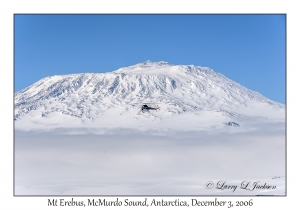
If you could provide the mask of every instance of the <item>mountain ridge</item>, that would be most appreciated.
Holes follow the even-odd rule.
[[[66,116],[80,119],[81,125],[88,121],[92,122],[97,118],[101,125],[100,118],[113,110],[120,115],[128,115],[124,122],[131,121],[136,115],[145,120],[149,116],[162,120],[180,114],[188,113],[193,114],[206,111],[207,112],[218,113],[230,119],[237,119],[241,120],[248,117],[253,117],[274,118],[272,114],[264,113],[268,110],[274,112],[277,119],[282,119],[282,112],[285,112],[285,106],[281,104],[268,99],[259,93],[248,89],[241,85],[214,71],[210,68],[191,65],[174,65],[164,61],[156,62],[150,62],[149,61],[122,68],[115,71],[106,73],[88,73],[50,76],[42,79],[30,86],[20,91],[15,94],[15,121],[21,121],[25,116],[30,121],[29,117],[37,119],[50,118],[54,115],[60,113],[59,119]],[[141,114],[140,109],[136,104],[140,104],[144,102],[160,103],[161,109],[161,116],[156,112]],[[278,118],[276,112],[280,113]]]

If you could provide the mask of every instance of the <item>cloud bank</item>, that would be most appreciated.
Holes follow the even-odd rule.
[[[271,126],[262,126],[259,130],[252,131],[224,133],[226,132],[213,133],[193,131],[187,132],[156,132],[152,131],[144,132],[125,129],[103,130],[97,134],[93,133],[89,130],[56,129],[49,132],[29,132],[15,131],[15,195],[22,195],[194,195],[227,194],[231,195],[248,194],[285,194],[284,178],[273,180],[273,176],[285,176],[285,131],[283,123]],[[209,189],[204,188],[208,181],[216,182],[222,180],[229,184],[238,184],[245,180],[251,180],[272,183],[277,186],[276,190],[270,191],[257,190],[253,191],[238,190],[233,193],[228,190]]]

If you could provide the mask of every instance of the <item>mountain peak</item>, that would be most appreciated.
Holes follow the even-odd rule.
[[[131,74],[138,75],[163,75],[174,76],[176,75],[181,77],[192,76],[201,75],[199,74],[205,75],[214,74],[212,75],[217,75],[218,74],[211,69],[212,68],[199,66],[191,65],[175,65],[165,61],[153,62],[148,60],[148,61],[143,62],[130,66],[121,68],[112,72],[117,73]]]
[[[168,62],[164,61],[155,62],[148,60],[144,62],[141,62],[132,66],[128,66],[131,67],[145,67],[143,68],[152,67],[158,67],[167,66],[171,66],[173,65]]]
[[[121,68],[113,72],[120,73],[136,73],[141,71],[142,70],[158,69],[167,67],[171,67],[175,65],[168,63],[170,62],[161,61],[157,62],[153,62],[149,60],[146,60],[148,61],[138,63],[134,65],[126,67]]]

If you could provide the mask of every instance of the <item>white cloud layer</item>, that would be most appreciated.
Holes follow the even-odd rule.
[[[22,195],[195,195],[226,194],[231,195],[266,194],[285,195],[285,125],[280,123],[269,126],[263,126],[255,131],[247,131],[240,133],[232,133],[184,132],[140,132],[132,130],[108,130],[99,134],[94,134],[87,130],[82,129],[79,134],[75,134],[73,129],[57,129],[50,132],[29,132],[15,131],[15,195]],[[239,185],[245,180],[253,182],[258,181],[262,184],[276,185],[276,190],[253,190],[253,191],[238,189],[234,192],[230,190],[210,189],[205,189],[205,185],[209,180],[215,183],[225,180],[227,185]],[[271,179],[275,176],[282,177],[277,179]]]

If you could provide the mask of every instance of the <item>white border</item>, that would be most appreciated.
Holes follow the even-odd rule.
[[[257,0],[246,1],[236,0],[218,0],[208,1],[190,0],[170,1],[154,0],[150,1],[132,0],[123,1],[119,0],[100,1],[94,0],[79,1],[77,0],[71,1],[55,0],[49,1],[31,0],[27,1],[17,0],[2,0],[0,4],[0,27],[1,31],[0,36],[0,54],[1,80],[0,84],[1,98],[1,127],[0,164],[1,168],[0,179],[0,205],[1,209],[43,209],[47,208],[47,201],[48,197],[14,197],[13,194],[13,14],[18,13],[152,13],[215,13],[276,13],[287,14],[287,82],[287,110],[288,127],[287,131],[288,165],[288,174],[287,197],[280,197],[254,198],[254,209],[282,209],[287,206],[294,206],[299,205],[297,193],[299,184],[297,180],[299,174],[298,159],[299,138],[296,131],[298,128],[296,123],[297,121],[299,94],[297,94],[299,81],[298,77],[299,56],[298,49],[300,49],[299,42],[299,12],[296,1],[291,1]],[[220,197],[220,200],[248,200],[249,197]],[[203,200],[211,200],[212,197],[202,197]],[[66,209],[66,207],[58,207],[54,209]],[[184,200],[189,200],[189,197],[183,197]],[[80,196],[75,198],[79,200]]]

